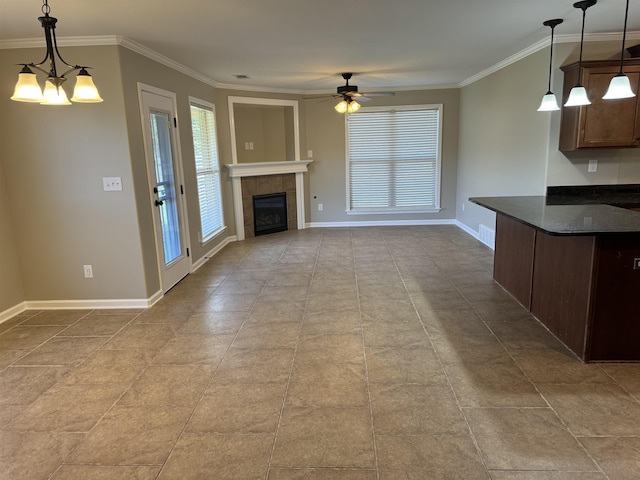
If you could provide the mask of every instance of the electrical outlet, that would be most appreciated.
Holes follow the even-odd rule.
[[[84,270],[84,277],[87,278],[93,278],[93,276],[92,265],[85,265],[83,266]]]
[[[310,159],[314,158],[313,157],[313,152],[312,150],[308,150],[307,154],[307,158]]]
[[[323,205],[324,204],[320,203],[318,205],[318,211],[323,211]]]
[[[640,270],[640,258],[634,258],[633,269],[636,270]]]
[[[588,171],[589,173],[593,173],[597,172],[598,166],[598,161],[596,160],[589,160],[588,167]]]

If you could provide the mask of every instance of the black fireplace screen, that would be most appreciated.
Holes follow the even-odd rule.
[[[288,230],[287,221],[287,203],[286,192],[271,194],[253,196],[254,228],[255,236],[284,231]]]

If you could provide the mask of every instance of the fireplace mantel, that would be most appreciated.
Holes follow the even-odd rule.
[[[308,171],[308,166],[313,160],[302,160],[298,161],[268,162],[227,164],[225,165],[229,171],[230,178],[253,176],[281,174],[292,173],[303,173]]]
[[[305,200],[303,174],[308,171],[308,166],[313,160],[301,160],[297,161],[246,163],[226,164],[232,183],[236,230],[236,236],[238,240],[245,240],[243,206],[242,177],[250,177],[287,174],[295,174],[296,186],[296,191],[297,229],[305,229]]]

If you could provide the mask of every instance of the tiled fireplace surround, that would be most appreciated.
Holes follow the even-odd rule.
[[[253,196],[266,194],[286,192],[287,198],[288,229],[305,229],[305,207],[303,174],[308,171],[309,159],[304,161],[282,162],[271,162],[244,164],[226,164],[232,179],[236,228],[236,235],[239,240],[254,237]]]

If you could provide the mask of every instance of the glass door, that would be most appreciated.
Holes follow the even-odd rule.
[[[190,272],[190,263],[188,258],[185,222],[186,214],[183,198],[183,189],[180,181],[181,173],[179,158],[176,154],[175,109],[173,98],[142,90],[142,101],[145,137],[145,146],[154,213],[154,223],[162,288],[164,293]]]

